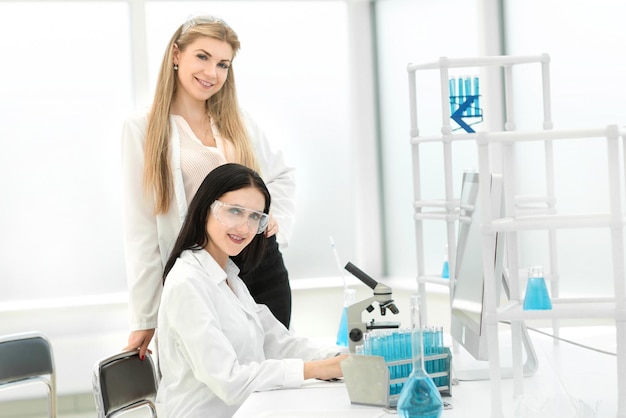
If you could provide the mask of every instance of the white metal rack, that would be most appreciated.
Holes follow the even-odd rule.
[[[550,107],[549,56],[543,55],[533,57],[487,57],[456,59],[441,58],[438,62],[408,66],[411,115],[411,138],[413,165],[416,245],[418,268],[418,291],[426,304],[425,283],[447,284],[452,292],[453,280],[445,281],[424,272],[424,247],[423,224],[425,220],[446,221],[450,268],[450,278],[454,277],[455,266],[453,252],[456,245],[456,224],[459,203],[454,195],[452,173],[452,142],[464,140],[475,141],[477,147],[480,184],[488,184],[492,170],[490,149],[495,143],[500,147],[505,195],[504,217],[496,219],[490,211],[491,206],[488,188],[479,188],[480,205],[483,209],[481,222],[484,233],[483,246],[483,263],[485,275],[485,320],[489,345],[489,368],[492,392],[491,401],[491,416],[497,418],[504,417],[502,401],[498,335],[498,322],[510,320],[512,328],[514,388],[515,395],[523,394],[521,327],[523,320],[538,319],[551,319],[558,334],[558,320],[568,318],[611,318],[615,320],[617,334],[618,418],[626,418],[626,288],[624,252],[624,221],[621,204],[623,195],[620,184],[619,139],[626,136],[615,126],[600,129],[578,130],[552,130]],[[553,161],[553,141],[591,138],[606,145],[608,159],[609,209],[605,214],[560,215],[555,208]],[[560,299],[558,284],[560,277],[556,255],[556,231],[563,228],[606,228],[610,231],[613,268],[614,298]],[[450,67],[500,66],[504,68],[504,95],[506,103],[506,131],[451,134],[448,80]],[[548,311],[523,311],[521,304],[517,233],[525,230],[547,230],[549,240],[549,272],[553,309]],[[543,130],[518,132],[514,128],[511,67],[516,64],[541,62],[544,115]],[[543,141],[546,163],[546,196],[519,196],[515,194],[515,162],[513,144],[525,141]],[[440,70],[442,105],[442,136],[420,137],[417,125],[417,99],[415,71],[424,69],[436,69]],[[443,145],[445,194],[444,199],[422,200],[421,193],[420,145],[426,142],[439,142]],[[508,270],[512,285],[510,303],[500,307],[496,295],[497,282],[493,270],[493,255],[495,251],[495,235],[498,231],[506,233]],[[546,205],[536,211],[525,204],[538,202]]]
[[[459,199],[454,195],[453,181],[452,142],[476,140],[476,133],[454,134],[450,119],[451,113],[448,99],[450,95],[449,84],[449,68],[484,67],[502,67],[504,71],[504,97],[506,102],[505,127],[508,131],[515,129],[513,79],[513,65],[540,63],[542,82],[543,116],[543,129],[552,129],[549,67],[550,59],[548,53],[536,56],[492,56],[472,58],[453,58],[442,57],[436,62],[408,65],[412,159],[414,198],[418,293],[420,294],[423,306],[422,313],[422,323],[428,324],[427,311],[426,283],[448,286],[452,297],[453,280],[441,279],[438,274],[425,272],[423,221],[428,220],[446,221],[446,230],[450,278],[454,278],[455,267],[454,254],[456,246],[456,223],[459,211]],[[440,70],[440,84],[442,124],[440,136],[419,136],[416,72],[420,70],[433,70]],[[439,199],[422,199],[421,180],[420,145],[439,141],[443,148],[444,176],[444,197]],[[545,203],[545,212],[553,211],[554,204],[553,192],[554,184],[552,172],[548,171],[546,175],[546,197],[517,197],[517,205],[522,211],[525,202]],[[551,291],[553,295],[559,295],[558,284],[559,277],[556,258],[556,238],[553,231],[549,231],[549,237],[551,260]],[[553,157],[552,143],[545,142],[545,161],[552,161]],[[517,252],[517,242],[513,242],[508,246],[509,252]],[[555,321],[554,328],[558,334],[558,326]],[[510,268],[518,268],[515,264]]]
[[[489,362],[492,393],[491,399],[492,417],[504,417],[500,384],[500,367],[498,337],[498,322],[510,321],[512,326],[513,350],[514,388],[515,395],[523,394],[521,339],[521,325],[523,320],[538,319],[566,319],[611,318],[615,320],[617,336],[618,417],[626,417],[626,285],[624,267],[624,223],[622,218],[620,178],[619,143],[620,133],[616,125],[604,129],[479,133],[477,139],[479,158],[479,182],[487,181],[491,174],[488,151],[488,143],[497,142],[508,148],[519,141],[549,141],[583,139],[596,140],[604,137],[608,156],[609,208],[606,213],[582,214],[561,214],[557,212],[537,215],[517,215],[513,209],[514,205],[514,187],[503,174],[505,193],[505,216],[496,219],[490,211],[490,197],[487,188],[479,188],[479,200],[484,210],[481,221],[484,235],[483,244],[483,268],[485,275],[485,319],[489,350]],[[522,308],[522,301],[518,296],[503,307],[497,306],[495,291],[498,284],[489,263],[488,251],[495,251],[495,233],[507,232],[507,244],[511,236],[515,237],[518,231],[539,230],[556,230],[565,228],[570,229],[593,228],[606,228],[610,231],[611,241],[614,298],[552,298],[553,309],[546,311],[527,311]],[[511,149],[506,152],[504,165],[508,171],[515,171],[515,163]],[[511,280],[513,287],[519,290],[519,278],[515,276],[517,271],[512,269]]]

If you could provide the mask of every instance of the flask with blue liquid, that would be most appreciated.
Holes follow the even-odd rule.
[[[539,265],[535,265],[530,267],[528,271],[528,278],[524,300],[523,307],[524,310],[548,310],[552,309],[552,305],[544,277],[543,267]]]
[[[356,289],[344,288],[344,303],[341,316],[338,330],[337,335],[336,345],[341,346],[349,346],[348,335],[348,307],[355,303],[356,297]]]
[[[442,270],[441,274],[441,278],[448,279],[449,279],[449,262],[448,251],[448,247],[446,244],[444,247],[444,254]]]
[[[443,402],[440,394],[432,378],[428,376],[424,368],[423,351],[423,343],[419,301],[419,295],[412,295],[410,305],[411,309],[412,329],[411,337],[412,341],[411,345],[412,349],[413,363],[412,371],[403,387],[398,400],[397,409],[398,415],[403,418],[440,418],[443,408]]]

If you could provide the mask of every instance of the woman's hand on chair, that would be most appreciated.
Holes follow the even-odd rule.
[[[132,331],[129,336],[128,341],[128,345],[124,349],[124,351],[139,350],[139,356],[142,361],[145,357],[146,350],[152,355],[152,351],[148,349],[148,345],[149,345],[155,333],[155,329],[147,329],[141,330]]]

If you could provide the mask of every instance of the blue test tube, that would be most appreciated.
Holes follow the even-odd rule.
[[[455,78],[450,78],[449,81],[449,91],[450,107],[450,111],[452,115],[455,112],[456,108],[456,82]]]
[[[465,76],[464,82],[465,86],[464,92],[465,92],[465,98],[467,101],[472,94],[472,90],[471,79],[469,76]],[[468,106],[465,111],[464,114],[466,116],[471,116],[472,114],[471,110],[471,106]]]
[[[383,351],[384,355],[383,356],[385,359],[385,363],[388,363],[393,360],[393,337],[389,331],[385,331],[381,337],[383,342]],[[387,366],[389,369],[389,379],[395,379],[396,374],[393,366]],[[394,385],[389,385],[389,394],[395,394],[395,389]]]
[[[474,78],[474,88],[473,93],[476,97],[475,101],[474,102],[474,115],[476,116],[480,116],[480,106],[479,99],[480,95],[479,88],[479,79],[476,75]]]
[[[458,88],[457,95],[458,99],[458,103],[459,105],[464,102],[465,98],[464,97],[464,82],[462,77],[459,77],[458,80],[458,84],[457,82]]]
[[[401,359],[402,352],[401,339],[400,335],[399,330],[392,331],[393,351],[393,361],[397,361]],[[402,365],[394,365],[394,375],[396,379],[402,378]],[[395,395],[401,391],[402,386],[400,383],[396,383],[393,390]]]
[[[405,328],[402,333],[403,344],[404,352],[404,359],[409,360],[407,359],[412,359],[412,347],[411,330]],[[412,360],[405,365],[404,377],[408,377],[412,371]]]
[[[424,326],[422,329],[422,353],[424,358],[423,365],[424,363],[425,372],[430,373],[430,362],[426,357],[430,356],[429,349],[429,334],[428,327]]]
[[[445,354],[445,349],[443,341],[443,327],[439,326],[437,331],[438,349],[439,354]],[[444,358],[439,360],[440,364],[439,371],[442,372],[448,372],[446,365],[448,359]],[[442,385],[447,386],[449,385],[449,381],[447,376],[440,378]]]

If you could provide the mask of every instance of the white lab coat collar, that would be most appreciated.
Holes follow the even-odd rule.
[[[248,291],[243,282],[239,277],[240,270],[233,261],[229,257],[225,271],[218,263],[205,249],[198,249],[196,250],[186,250],[181,253],[180,258],[184,261],[190,263],[196,263],[208,273],[208,279],[216,284],[216,286],[229,286],[234,293],[233,297],[246,313],[252,317],[259,328],[262,329],[262,326],[257,319],[256,311],[255,307],[245,303],[243,297]],[[228,283],[225,282],[228,278]]]

